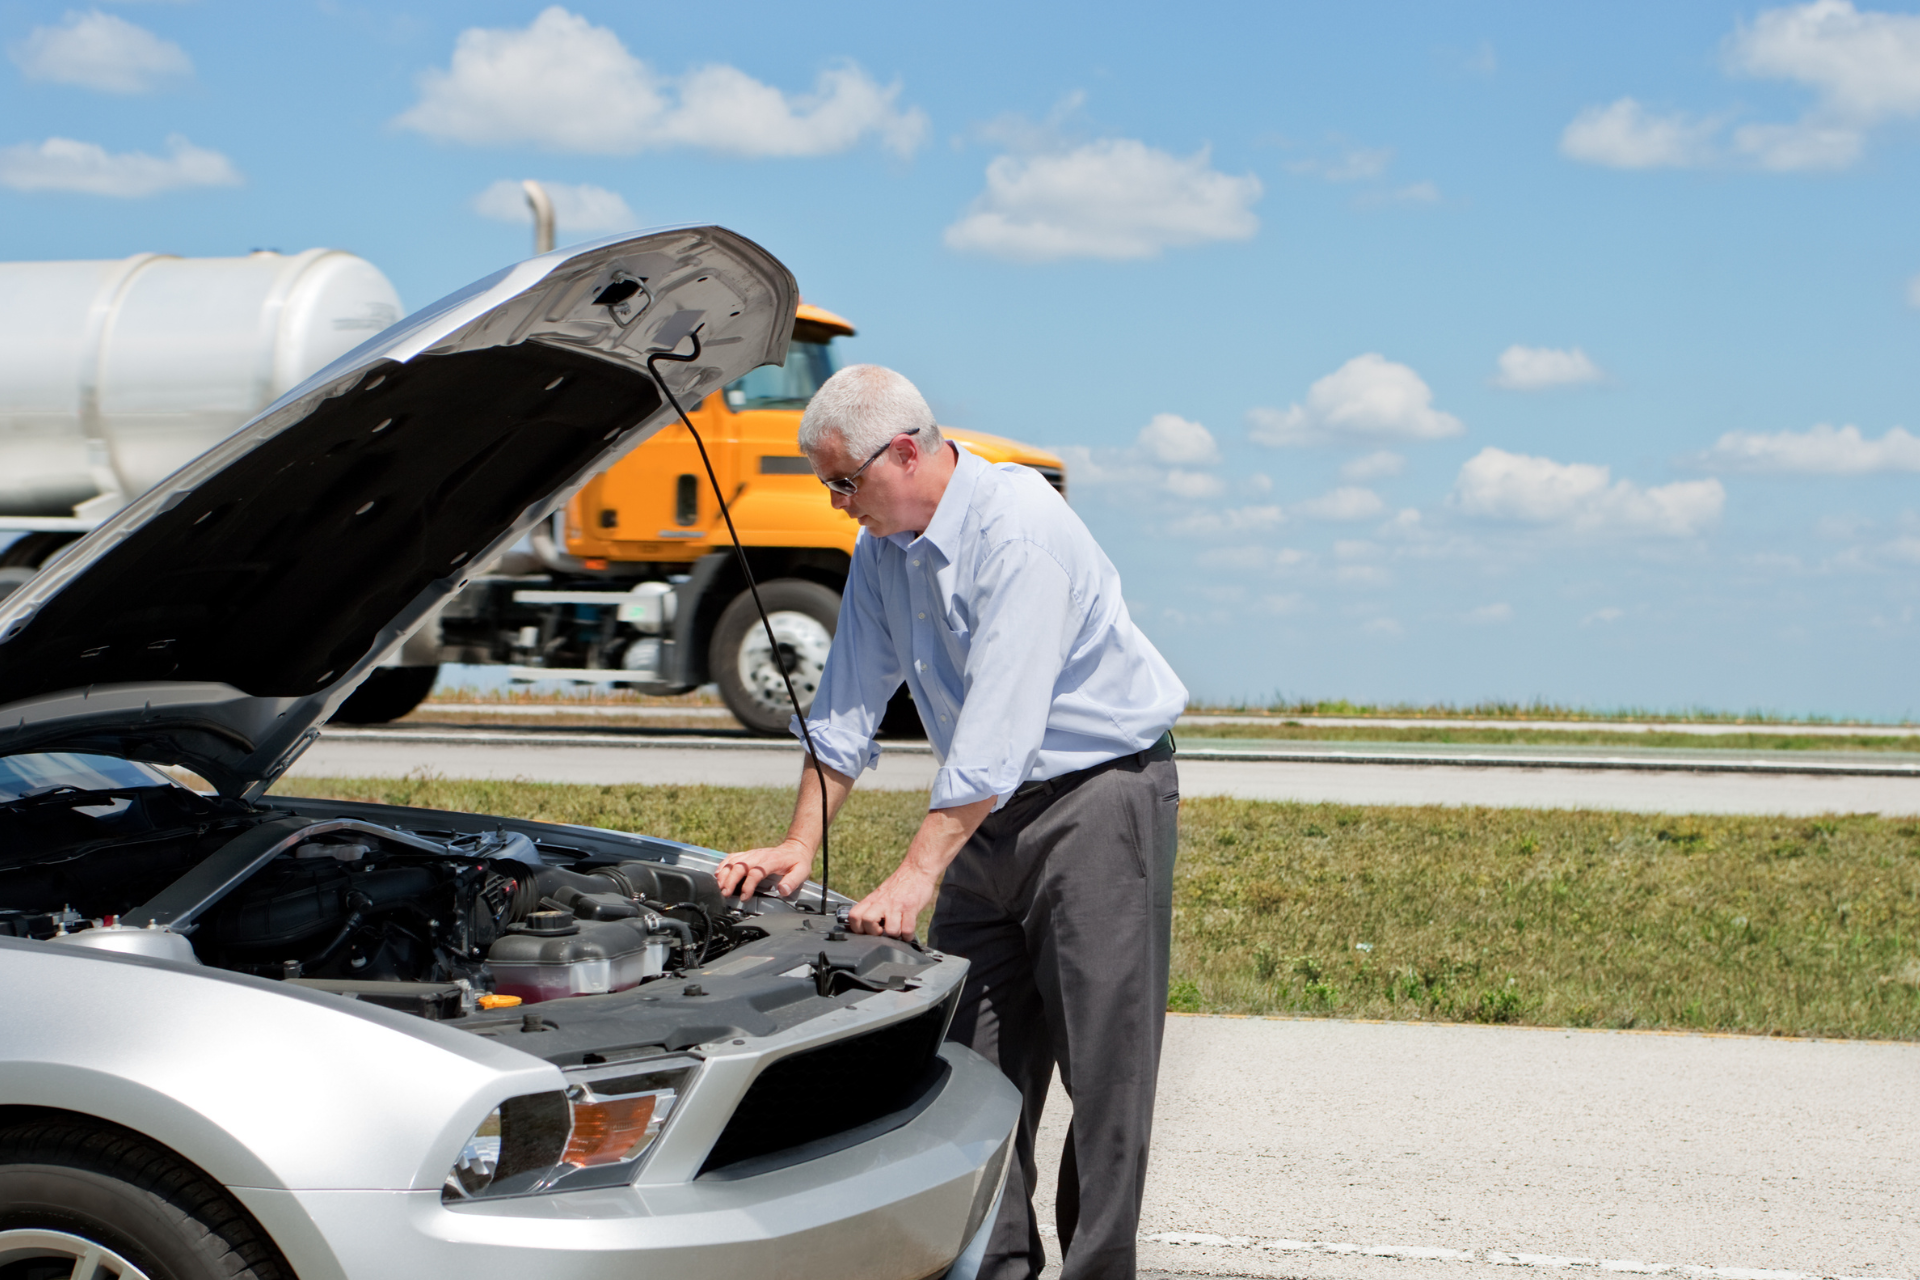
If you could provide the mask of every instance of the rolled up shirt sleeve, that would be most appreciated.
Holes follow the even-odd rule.
[[[997,810],[1030,775],[1041,750],[1056,687],[1073,648],[1080,622],[1069,574],[1049,552],[1032,541],[1018,540],[995,546],[976,571],[970,646],[964,670],[964,698],[949,751],[933,780],[929,809],[953,808],[993,797]]]
[[[877,763],[881,751],[875,739],[888,702],[903,681],[898,655],[891,638],[878,589],[874,547],[863,537],[856,551],[838,615],[835,635],[806,721],[817,760],[851,779]],[[799,716],[790,718],[790,732],[805,741]]]

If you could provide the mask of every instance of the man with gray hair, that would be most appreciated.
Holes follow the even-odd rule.
[[[1186,689],[1128,617],[1117,572],[1077,516],[1037,473],[1013,464],[994,466],[944,439],[925,400],[906,378],[886,368],[856,364],[830,377],[804,412],[799,442],[834,503],[862,525],[826,667],[807,718],[826,781],[825,803],[806,765],[788,835],[779,845],[729,855],[719,869],[722,892],[750,894],[769,877],[789,896],[808,878],[823,828],[880,751],[874,741],[885,707],[904,679],[939,762],[926,816],[898,868],[849,913],[851,929],[908,938],[939,887],[930,943],[972,961],[950,1036],[994,1061],[1021,1090],[1026,1104],[982,1275],[993,1280],[1037,1278],[1046,1260],[1032,1206],[1035,1131],[1055,1066],[1075,1107],[1061,1159],[1056,1215],[1066,1280],[1132,1276],[1165,1008],[1178,790],[1170,728],[1186,704]]]

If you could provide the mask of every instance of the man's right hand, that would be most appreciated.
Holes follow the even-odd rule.
[[[810,872],[813,858],[812,851],[798,841],[789,839],[776,846],[732,853],[719,866],[716,873],[721,894],[727,897],[750,897],[765,879],[777,877],[781,897],[790,897],[804,885]]]

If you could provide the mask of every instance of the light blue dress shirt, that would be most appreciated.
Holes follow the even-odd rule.
[[[1119,575],[1080,519],[1036,472],[1014,464],[992,465],[958,446],[956,469],[926,530],[877,538],[859,534],[835,636],[807,721],[821,763],[851,777],[874,765],[881,751],[874,738],[887,703],[904,678],[912,693],[939,764],[928,807],[942,810],[995,796],[997,809],[1022,783],[1055,777],[1145,749],[1171,727],[1187,703],[1187,691],[1160,654],[1133,624],[1123,600]]]

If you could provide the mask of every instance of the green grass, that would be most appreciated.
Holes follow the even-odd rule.
[[[1358,703],[1343,699],[1306,699],[1278,697],[1267,703],[1196,704],[1187,708],[1190,714],[1265,714],[1277,716],[1309,716],[1500,719],[1700,723],[1747,723],[1788,727],[1798,724],[1821,725],[1861,723],[1818,714],[1797,716],[1757,709],[1739,713],[1705,708],[1658,710],[1638,707],[1590,708],[1565,705],[1537,699],[1531,701],[1485,700],[1474,703]],[[1910,718],[1903,718],[1898,724],[1914,724]]]
[[[1329,726],[1275,718],[1270,722],[1195,725],[1178,731],[1180,738],[1219,738],[1298,741],[1442,743],[1476,745],[1595,746],[1715,750],[1920,752],[1920,732],[1910,735],[1816,735],[1758,729],[1748,732],[1703,734],[1676,732],[1625,733],[1571,726],[1561,729],[1353,726]]]
[[[1920,828],[1912,819],[1687,817],[1590,812],[1308,805],[1196,798],[1182,805],[1169,1008],[1192,1012],[1317,1015],[1920,1040]],[[766,842],[783,833],[792,793],[773,789],[569,786],[420,779],[299,779],[282,783],[285,792],[507,814],[636,830],[729,850]],[[856,791],[835,828],[834,886],[860,895],[890,871],[924,811],[922,794]]]

